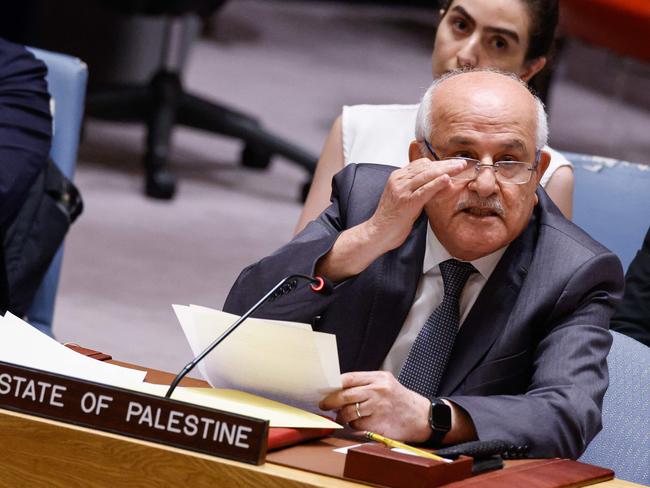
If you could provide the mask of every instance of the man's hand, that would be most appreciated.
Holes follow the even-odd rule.
[[[399,247],[406,239],[412,228],[415,221],[421,213],[425,204],[437,194],[450,186],[452,176],[464,169],[466,164],[464,160],[442,161],[433,162],[426,158],[421,158],[392,173],[388,180],[375,213],[368,221],[369,232],[381,239],[386,251]]]
[[[378,257],[398,247],[406,240],[415,222],[423,210],[425,204],[438,193],[448,188],[451,184],[451,177],[464,169],[466,162],[462,160],[432,162],[430,159],[423,158],[413,161],[403,168],[393,171],[387,182],[375,212],[370,219],[341,233],[333,247],[317,264],[316,273],[327,277],[334,282],[338,282],[362,272]]]
[[[432,435],[428,423],[430,403],[428,399],[402,386],[391,373],[382,371],[346,373],[342,375],[342,389],[327,396],[320,404],[320,409],[337,411],[337,421],[344,423],[348,423],[355,429],[375,432],[399,440],[415,442],[424,442]]]

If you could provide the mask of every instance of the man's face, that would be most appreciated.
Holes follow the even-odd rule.
[[[437,31],[432,58],[432,69],[434,78],[452,70],[466,67],[477,68],[489,67],[517,74],[523,78],[527,77],[527,65],[525,57],[528,48],[530,23],[528,10],[521,0],[454,0],[442,19]]]
[[[442,83],[434,94],[432,115],[433,129],[430,139],[432,147],[441,158],[458,156],[476,159],[490,165],[497,161],[512,160],[535,163],[536,108],[533,97],[515,81],[494,73],[476,72],[457,76]],[[466,260],[473,260],[493,252],[508,244],[518,236],[526,227],[537,199],[535,189],[548,163],[548,157],[543,152],[543,158],[527,184],[515,184],[498,182],[492,168],[482,168],[476,180],[468,181],[452,181],[451,187],[437,194],[425,207],[432,229],[440,241],[453,256]]]

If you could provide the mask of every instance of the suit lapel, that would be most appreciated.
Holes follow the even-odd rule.
[[[412,231],[403,245],[380,258],[373,266],[377,267],[373,271],[374,280],[372,285],[375,291],[363,342],[356,363],[355,370],[378,370],[393,344],[404,322],[413,302],[416,290],[422,271],[426,240],[428,220],[424,212],[415,223]]]
[[[527,274],[534,251],[537,234],[537,219],[534,213],[526,230],[515,240],[510,245],[482,290],[462,326],[456,339],[455,345],[439,389],[441,395],[451,394],[484,356],[504,329]]]

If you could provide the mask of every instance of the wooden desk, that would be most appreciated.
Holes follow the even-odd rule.
[[[269,463],[259,466],[245,464],[102,432],[0,409],[0,486],[82,486],[87,487],[154,486],[223,487],[233,486],[254,488],[265,487],[291,487],[348,488],[366,486],[361,484]],[[629,488],[642,486],[620,480],[612,480],[594,485],[600,488]]]
[[[147,486],[229,487],[335,487],[361,487],[366,485],[268,462],[260,466],[250,465],[82,427],[0,409],[0,486],[79,486],[88,487]],[[147,380],[152,382],[169,383],[173,375],[159,371],[136,367],[148,371]],[[619,479],[592,485],[601,488],[619,488],[640,486]],[[188,378],[183,384],[190,386],[206,386],[205,382]],[[134,367],[113,360],[117,364]]]

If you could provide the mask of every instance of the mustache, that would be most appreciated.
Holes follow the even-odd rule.
[[[464,198],[457,204],[457,211],[463,211],[469,208],[492,211],[500,217],[504,217],[505,213],[504,207],[499,199],[494,196],[486,198],[482,198],[475,195]]]

